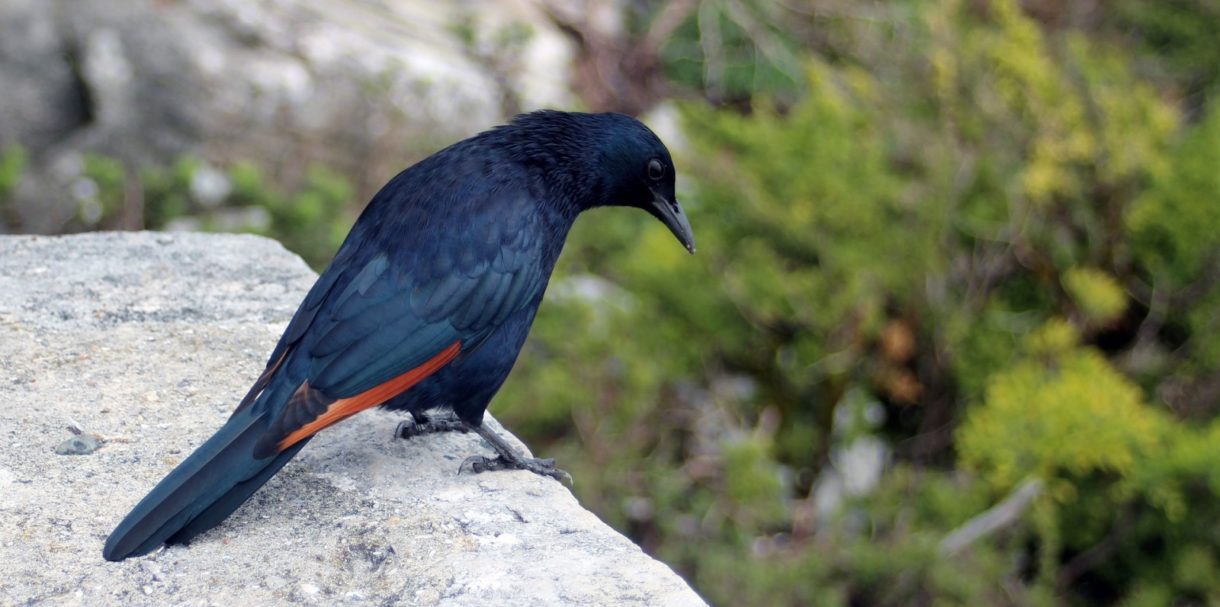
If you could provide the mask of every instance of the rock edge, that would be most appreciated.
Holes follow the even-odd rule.
[[[264,364],[264,358],[316,275],[298,258],[273,241],[253,236],[144,233],[98,233],[64,237],[0,237],[0,403],[0,425],[6,439],[0,450],[0,562],[7,564],[0,585],[1,604],[222,605],[226,604],[585,605],[703,605],[702,601],[679,576],[582,508],[565,486],[526,472],[455,475],[464,456],[491,451],[472,435],[433,436],[404,442],[391,436],[399,417],[383,411],[366,412],[323,433],[226,522],[186,547],[175,547],[117,564],[102,561],[100,547],[115,524],[156,482],[222,423]],[[102,440],[101,448],[84,455],[56,454],[56,447],[73,437],[70,425]]]

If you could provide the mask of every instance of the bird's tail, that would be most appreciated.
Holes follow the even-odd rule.
[[[309,440],[301,440],[282,452],[255,458],[255,446],[267,430],[268,422],[264,416],[254,414],[249,408],[239,411],[207,441],[162,480],[125,518],[112,533],[105,544],[103,555],[107,560],[117,561],[151,552],[163,543],[186,543],[195,536],[215,526],[235,510],[299,451]]]

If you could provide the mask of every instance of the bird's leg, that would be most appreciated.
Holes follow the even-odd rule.
[[[463,461],[459,469],[459,474],[464,471],[475,473],[490,471],[519,469],[526,470],[570,484],[573,480],[567,472],[557,468],[553,459],[528,458],[521,454],[487,426],[474,426],[463,421],[452,413],[437,412],[429,413],[411,411],[412,420],[406,420],[399,423],[395,431],[395,437],[407,439],[428,434],[447,432],[475,432],[485,440],[497,453],[497,457],[472,456]]]
[[[521,454],[487,426],[467,426],[489,443],[492,448],[497,452],[497,456],[493,458],[477,455],[469,457],[459,466],[459,474],[466,470],[476,473],[501,470],[527,470],[536,474],[549,477],[569,485],[573,483],[571,475],[565,471],[556,467],[554,459],[550,458],[543,459],[526,457]]]
[[[452,414],[436,413],[429,415],[423,412],[411,411],[412,420],[400,422],[395,431],[395,437],[405,439],[430,434],[446,432],[459,432],[466,433],[470,431],[470,427]]]

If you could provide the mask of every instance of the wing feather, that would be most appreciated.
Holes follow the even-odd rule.
[[[309,294],[278,347],[274,373],[290,382],[265,406],[278,407],[275,442],[309,425],[342,418],[354,402],[365,408],[397,379],[440,360],[439,367],[475,349],[516,311],[537,303],[551,268],[540,238],[525,235],[539,227],[529,222],[539,220],[527,187],[499,187],[462,193],[481,199],[478,204],[453,202],[450,206],[424,202],[397,187],[398,177],[376,196],[332,263]],[[409,208],[388,213],[375,210],[390,205],[427,204],[427,211]],[[345,408],[329,414],[321,409],[339,401]],[[455,226],[451,232],[437,231],[444,225]],[[369,213],[383,217],[367,220]]]

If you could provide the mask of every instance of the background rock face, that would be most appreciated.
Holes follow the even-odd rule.
[[[0,456],[0,604],[215,604],[694,605],[703,603],[680,578],[584,510],[561,484],[523,472],[456,476],[458,463],[469,454],[491,452],[474,437],[459,434],[404,441],[391,438],[398,416],[369,411],[326,431],[227,521],[188,547],[176,547],[116,564],[101,560],[101,547],[110,530],[146,491],[222,423],[262,367],[267,353],[314,277],[305,264],[271,240],[247,236],[135,233],[97,233],[71,237],[0,237],[0,428],[3,438]],[[77,438],[65,428],[76,423],[85,433]]]
[[[221,162],[237,159],[275,159],[282,164],[305,166],[317,162],[378,181],[404,166],[405,150],[429,150],[481,130],[524,108],[571,105],[566,78],[572,46],[534,3],[526,1],[460,3],[395,0],[383,2],[279,0],[265,3],[225,0],[71,2],[59,0],[10,0],[0,4],[0,144],[19,143],[31,152],[34,162],[16,201],[25,232],[55,231],[72,214],[72,208],[47,208],[51,201],[71,198],[46,195],[46,188],[63,187],[80,173],[81,154],[101,151],[134,166],[169,163],[186,152]]]

